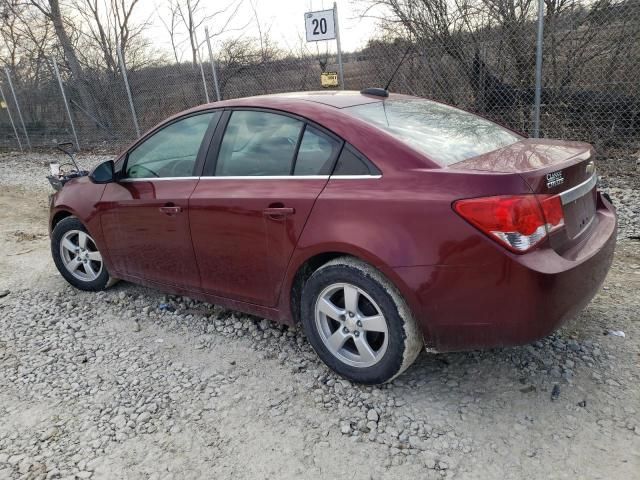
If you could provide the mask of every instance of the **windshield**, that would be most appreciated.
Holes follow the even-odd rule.
[[[490,121],[470,113],[445,105],[422,99],[388,100],[349,107],[343,110],[377,126],[409,144],[436,162],[446,165],[450,165],[515,143],[522,139],[520,136]]]

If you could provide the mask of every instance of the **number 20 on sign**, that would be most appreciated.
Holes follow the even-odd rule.
[[[334,16],[334,9],[305,13],[305,26],[307,43],[308,42],[327,40],[335,39],[336,37],[335,21]]]

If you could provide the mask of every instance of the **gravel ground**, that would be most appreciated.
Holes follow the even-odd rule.
[[[0,302],[0,478],[92,478],[348,478],[352,479],[413,478],[636,478],[640,469],[640,388],[638,368],[640,357],[640,242],[630,238],[638,234],[639,183],[634,162],[610,160],[601,168],[603,184],[619,207],[621,230],[616,260],[604,288],[587,309],[556,334],[528,346],[479,352],[421,355],[414,366],[392,383],[379,387],[356,386],[334,375],[317,360],[301,331],[210,305],[121,282],[106,292],[91,294],[68,287],[50,262],[46,232],[45,155],[0,155],[0,244],[5,252],[0,265],[0,290],[11,290]],[[81,157],[83,168],[109,157]],[[613,329],[625,331],[625,338],[610,334]]]

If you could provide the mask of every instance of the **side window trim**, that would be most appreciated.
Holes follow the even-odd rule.
[[[117,173],[118,177],[118,181],[131,180],[137,179],[128,179],[124,176],[127,168],[129,154],[145,142],[166,128],[178,122],[194,116],[214,113],[212,117],[199,147],[191,177],[174,177],[177,178],[198,178],[201,174],[205,158],[206,151],[204,147],[209,144],[216,128],[223,116],[214,114],[219,112],[223,115],[224,111],[220,109],[207,109],[184,115],[162,124],[142,137],[131,147],[126,152],[120,168]],[[162,178],[173,179],[173,177],[162,177],[158,178],[138,179],[147,181],[154,180],[161,180]]]
[[[302,141],[305,132],[308,124],[304,122],[302,127],[300,130],[290,167],[289,176],[293,176],[298,159],[299,151]]]
[[[212,118],[200,145],[196,158],[193,171],[194,176],[199,177],[201,176],[203,171],[207,153],[210,147],[211,140],[220,121],[223,113],[222,111],[208,110],[207,113],[211,112],[214,113],[220,113]]]
[[[223,138],[227,128],[232,111],[233,110],[225,108],[213,134],[207,152],[202,173],[202,177],[214,177],[217,163],[218,156]]]

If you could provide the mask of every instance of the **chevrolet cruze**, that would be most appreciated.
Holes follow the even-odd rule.
[[[531,139],[476,115],[429,100],[368,89],[361,92],[311,92],[236,99],[201,106],[175,115],[146,133],[115,160],[102,163],[90,173],[56,174],[57,193],[52,197],[50,219],[52,256],[61,275],[78,289],[98,291],[119,278],[293,325],[300,322],[316,353],[330,368],[353,381],[372,384],[388,381],[407,369],[424,346],[435,352],[524,344],[549,334],[588,303],[603,282],[612,261],[616,235],[616,217],[611,203],[598,191],[593,149],[586,143]]]

